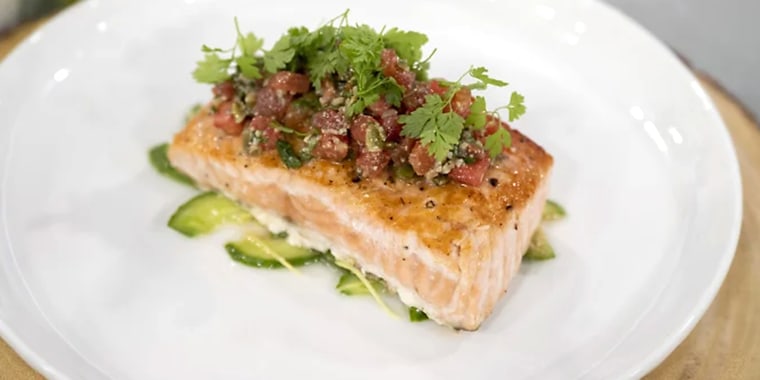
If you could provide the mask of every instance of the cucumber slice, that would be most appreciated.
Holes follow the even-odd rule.
[[[299,266],[318,261],[322,255],[321,252],[303,247],[299,247],[288,244],[286,240],[268,237],[249,236],[245,239],[240,241],[227,243],[225,248],[232,259],[240,263],[253,267],[271,269],[280,268],[284,267],[283,260],[292,267]]]
[[[409,318],[411,322],[417,322],[424,321],[429,319],[427,315],[421,310],[415,307],[409,307]]]
[[[163,175],[180,183],[194,186],[194,182],[191,178],[180,172],[172,166],[167,156],[168,148],[168,144],[164,143],[156,146],[149,150],[149,161],[156,171]]]
[[[220,226],[226,224],[237,224],[255,221],[250,213],[241,207],[235,202],[215,192],[205,192],[193,198],[179,207],[171,217],[168,223],[169,227],[189,237],[210,233]]]
[[[555,258],[555,253],[553,248],[550,244],[545,234],[540,227],[533,235],[528,249],[523,258],[527,260],[546,260]]]
[[[336,286],[340,293],[351,296],[362,295],[371,295],[370,291],[360,279],[352,273],[346,272],[341,276],[337,285]],[[381,291],[386,287],[378,280],[368,278],[368,281],[374,289],[376,291]]]
[[[564,208],[556,202],[551,200],[546,200],[545,207],[542,214],[542,221],[553,221],[562,219],[566,216],[566,212]]]

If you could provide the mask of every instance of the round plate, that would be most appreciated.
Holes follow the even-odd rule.
[[[279,1],[263,6],[251,1],[137,1],[123,2],[86,1],[61,14],[29,38],[0,66],[0,155],[2,159],[0,277],[0,333],[30,364],[47,376],[59,378],[298,378],[364,379],[411,378],[620,378],[641,376],[662,360],[695,325],[718,289],[734,254],[741,218],[740,177],[731,141],[712,103],[689,71],[662,45],[621,14],[594,0],[431,2],[386,1],[382,6],[356,4],[350,14],[353,21],[423,31],[430,37],[429,48],[438,47],[431,75],[456,78],[471,65],[482,65],[525,95],[529,113],[514,125],[553,153],[556,163],[550,194],[568,209],[570,217],[549,227],[548,234],[559,255],[555,261],[525,264],[491,318],[476,333],[454,332],[431,323],[417,324],[389,318],[368,299],[343,297],[334,290],[335,275],[315,267],[296,277],[285,271],[261,271],[234,264],[221,249],[226,236],[189,240],[166,228],[167,217],[194,192],[157,175],[147,163],[147,149],[177,132],[190,105],[210,99],[209,87],[195,83],[190,76],[203,44],[226,47],[234,41],[233,17],[270,43],[292,25],[316,26],[345,10],[339,1]],[[507,103],[508,90],[488,91],[489,104]]]

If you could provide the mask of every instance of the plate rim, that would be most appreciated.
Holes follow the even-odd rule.
[[[681,323],[679,329],[666,335],[662,343],[652,352],[641,360],[638,365],[621,372],[628,378],[640,378],[653,370],[667,358],[688,336],[693,330],[712,304],[723,284],[735,257],[742,229],[743,215],[743,183],[736,148],[727,125],[723,119],[713,99],[709,95],[692,68],[687,65],[683,58],[672,48],[637,21],[617,8],[606,2],[599,0],[586,0],[604,8],[607,12],[615,14],[626,22],[651,43],[658,45],[693,82],[697,84],[710,106],[707,112],[715,123],[721,127],[716,130],[721,138],[720,144],[726,148],[731,159],[728,176],[731,180],[729,190],[733,189],[733,194],[727,198],[732,199],[731,208],[736,211],[732,223],[730,235],[724,242],[721,258],[708,287],[702,292],[698,302],[691,307],[690,316],[687,320]],[[639,327],[641,319],[635,324],[620,342],[585,373],[590,375],[610,355],[614,353]],[[650,309],[657,306],[666,290],[675,280],[671,277],[652,303]]]

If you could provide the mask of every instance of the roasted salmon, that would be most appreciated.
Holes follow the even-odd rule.
[[[489,168],[483,185],[475,187],[454,183],[439,186],[384,179],[356,179],[353,165],[314,159],[298,169],[287,169],[274,150],[255,156],[243,155],[241,137],[228,135],[214,126],[213,117],[208,111],[203,111],[175,136],[169,150],[169,158],[175,167],[192,177],[199,185],[222,192],[229,197],[270,216],[261,221],[266,224],[287,222],[302,229],[319,250],[326,244],[337,258],[350,260],[364,271],[384,279],[407,305],[418,307],[438,323],[465,330],[476,330],[493,310],[517,271],[532,235],[540,223],[553,161],[552,157],[539,146],[516,130],[512,130],[512,147]]]
[[[508,287],[541,220],[554,158],[538,145],[500,119],[495,110],[506,110],[510,123],[526,112],[523,95],[513,90],[507,104],[488,110],[485,98],[472,93],[490,87],[506,87],[508,83],[489,76],[487,68],[471,66],[455,81],[428,78],[429,56],[421,51],[428,38],[422,33],[391,28],[378,29],[349,22],[347,12],[314,30],[305,27],[291,28],[268,51],[254,34],[242,34],[236,23],[236,45],[232,50],[203,47],[204,57],[192,75],[199,82],[213,84],[213,99],[175,136],[167,154],[172,165],[192,178],[200,186],[216,190],[250,208],[255,217],[273,231],[294,231],[288,241],[331,252],[335,257],[384,280],[407,305],[417,307],[438,323],[459,329],[474,330],[489,316]]]

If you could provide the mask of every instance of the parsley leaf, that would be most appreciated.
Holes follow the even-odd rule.
[[[347,66],[340,53],[337,49],[324,52],[320,54],[314,55],[312,59],[307,62],[307,68],[309,72],[310,80],[316,89],[321,89],[321,83],[323,79],[332,74],[341,73],[347,71]]]
[[[264,42],[263,39],[257,38],[253,33],[249,33],[245,35],[242,34],[240,30],[237,18],[235,18],[234,21],[237,34],[237,44],[240,49],[243,56],[249,56],[253,57],[263,46]]]
[[[487,137],[485,141],[485,147],[488,151],[491,158],[494,158],[504,151],[503,150],[511,145],[511,136],[508,130],[504,128],[498,128],[495,132]]]
[[[408,115],[403,115],[399,118],[399,122],[404,124],[401,134],[406,137],[419,138],[422,144],[426,145],[430,154],[434,156],[437,161],[443,161],[454,146],[459,142],[464,125],[464,119],[459,115],[453,112],[442,112],[447,103],[438,95],[427,95],[425,104]]]
[[[395,50],[399,58],[406,61],[410,66],[422,59],[422,46],[428,42],[428,37],[424,34],[412,31],[402,31],[395,27],[390,29],[383,34],[383,39],[386,47],[391,48]]]
[[[527,108],[524,104],[524,96],[516,92],[512,92],[510,99],[510,103],[506,107],[509,113],[509,120],[510,122],[514,121],[518,119],[526,112]]]
[[[262,48],[264,43],[263,39],[258,39],[253,33],[249,33],[245,36],[239,36],[238,43],[241,50],[242,55],[247,56],[253,56]]]
[[[242,74],[246,77],[250,79],[258,79],[262,77],[259,68],[256,64],[257,64],[257,59],[252,56],[240,56],[235,61]]]
[[[345,56],[353,71],[356,86],[354,90],[354,97],[350,102],[347,108],[349,116],[360,113],[369,105],[378,100],[383,89],[388,87],[390,79],[384,77],[380,71],[381,54],[384,47],[381,36],[373,29],[366,25],[341,27],[342,37],[339,47],[340,52]],[[396,86],[395,82],[391,82]]]
[[[339,47],[341,52],[349,59],[353,66],[359,66],[354,69],[375,70],[380,66],[380,57],[383,47],[383,43],[380,35],[373,29],[367,25],[341,28],[343,41],[341,42]]]
[[[225,52],[225,50],[218,48],[212,48],[204,44],[201,48],[201,51],[205,53],[212,53]]]
[[[290,35],[285,35],[279,39],[272,48],[264,54],[263,60],[266,71],[274,73],[283,68],[295,57],[295,50],[291,45]]]
[[[197,66],[192,75],[198,82],[205,83],[214,84],[222,82],[228,79],[230,76],[228,71],[231,61],[230,59],[221,59],[217,53],[206,53],[203,61],[197,62]]]
[[[459,143],[462,131],[464,128],[464,119],[456,113],[451,112],[437,114],[436,123],[437,129],[423,131],[420,137],[422,143],[428,145],[429,152],[439,161],[443,161],[454,146]]]
[[[479,82],[472,84],[468,86],[472,89],[485,89],[488,85],[492,85],[498,87],[503,87],[508,85],[508,83],[491,77],[487,74],[488,70],[483,67],[477,67],[469,70],[469,75],[473,78],[478,80]]]
[[[483,129],[486,123],[486,103],[485,98],[481,96],[477,96],[471,106],[470,110],[470,114],[465,121],[466,124],[472,127],[473,130],[478,130]]]

